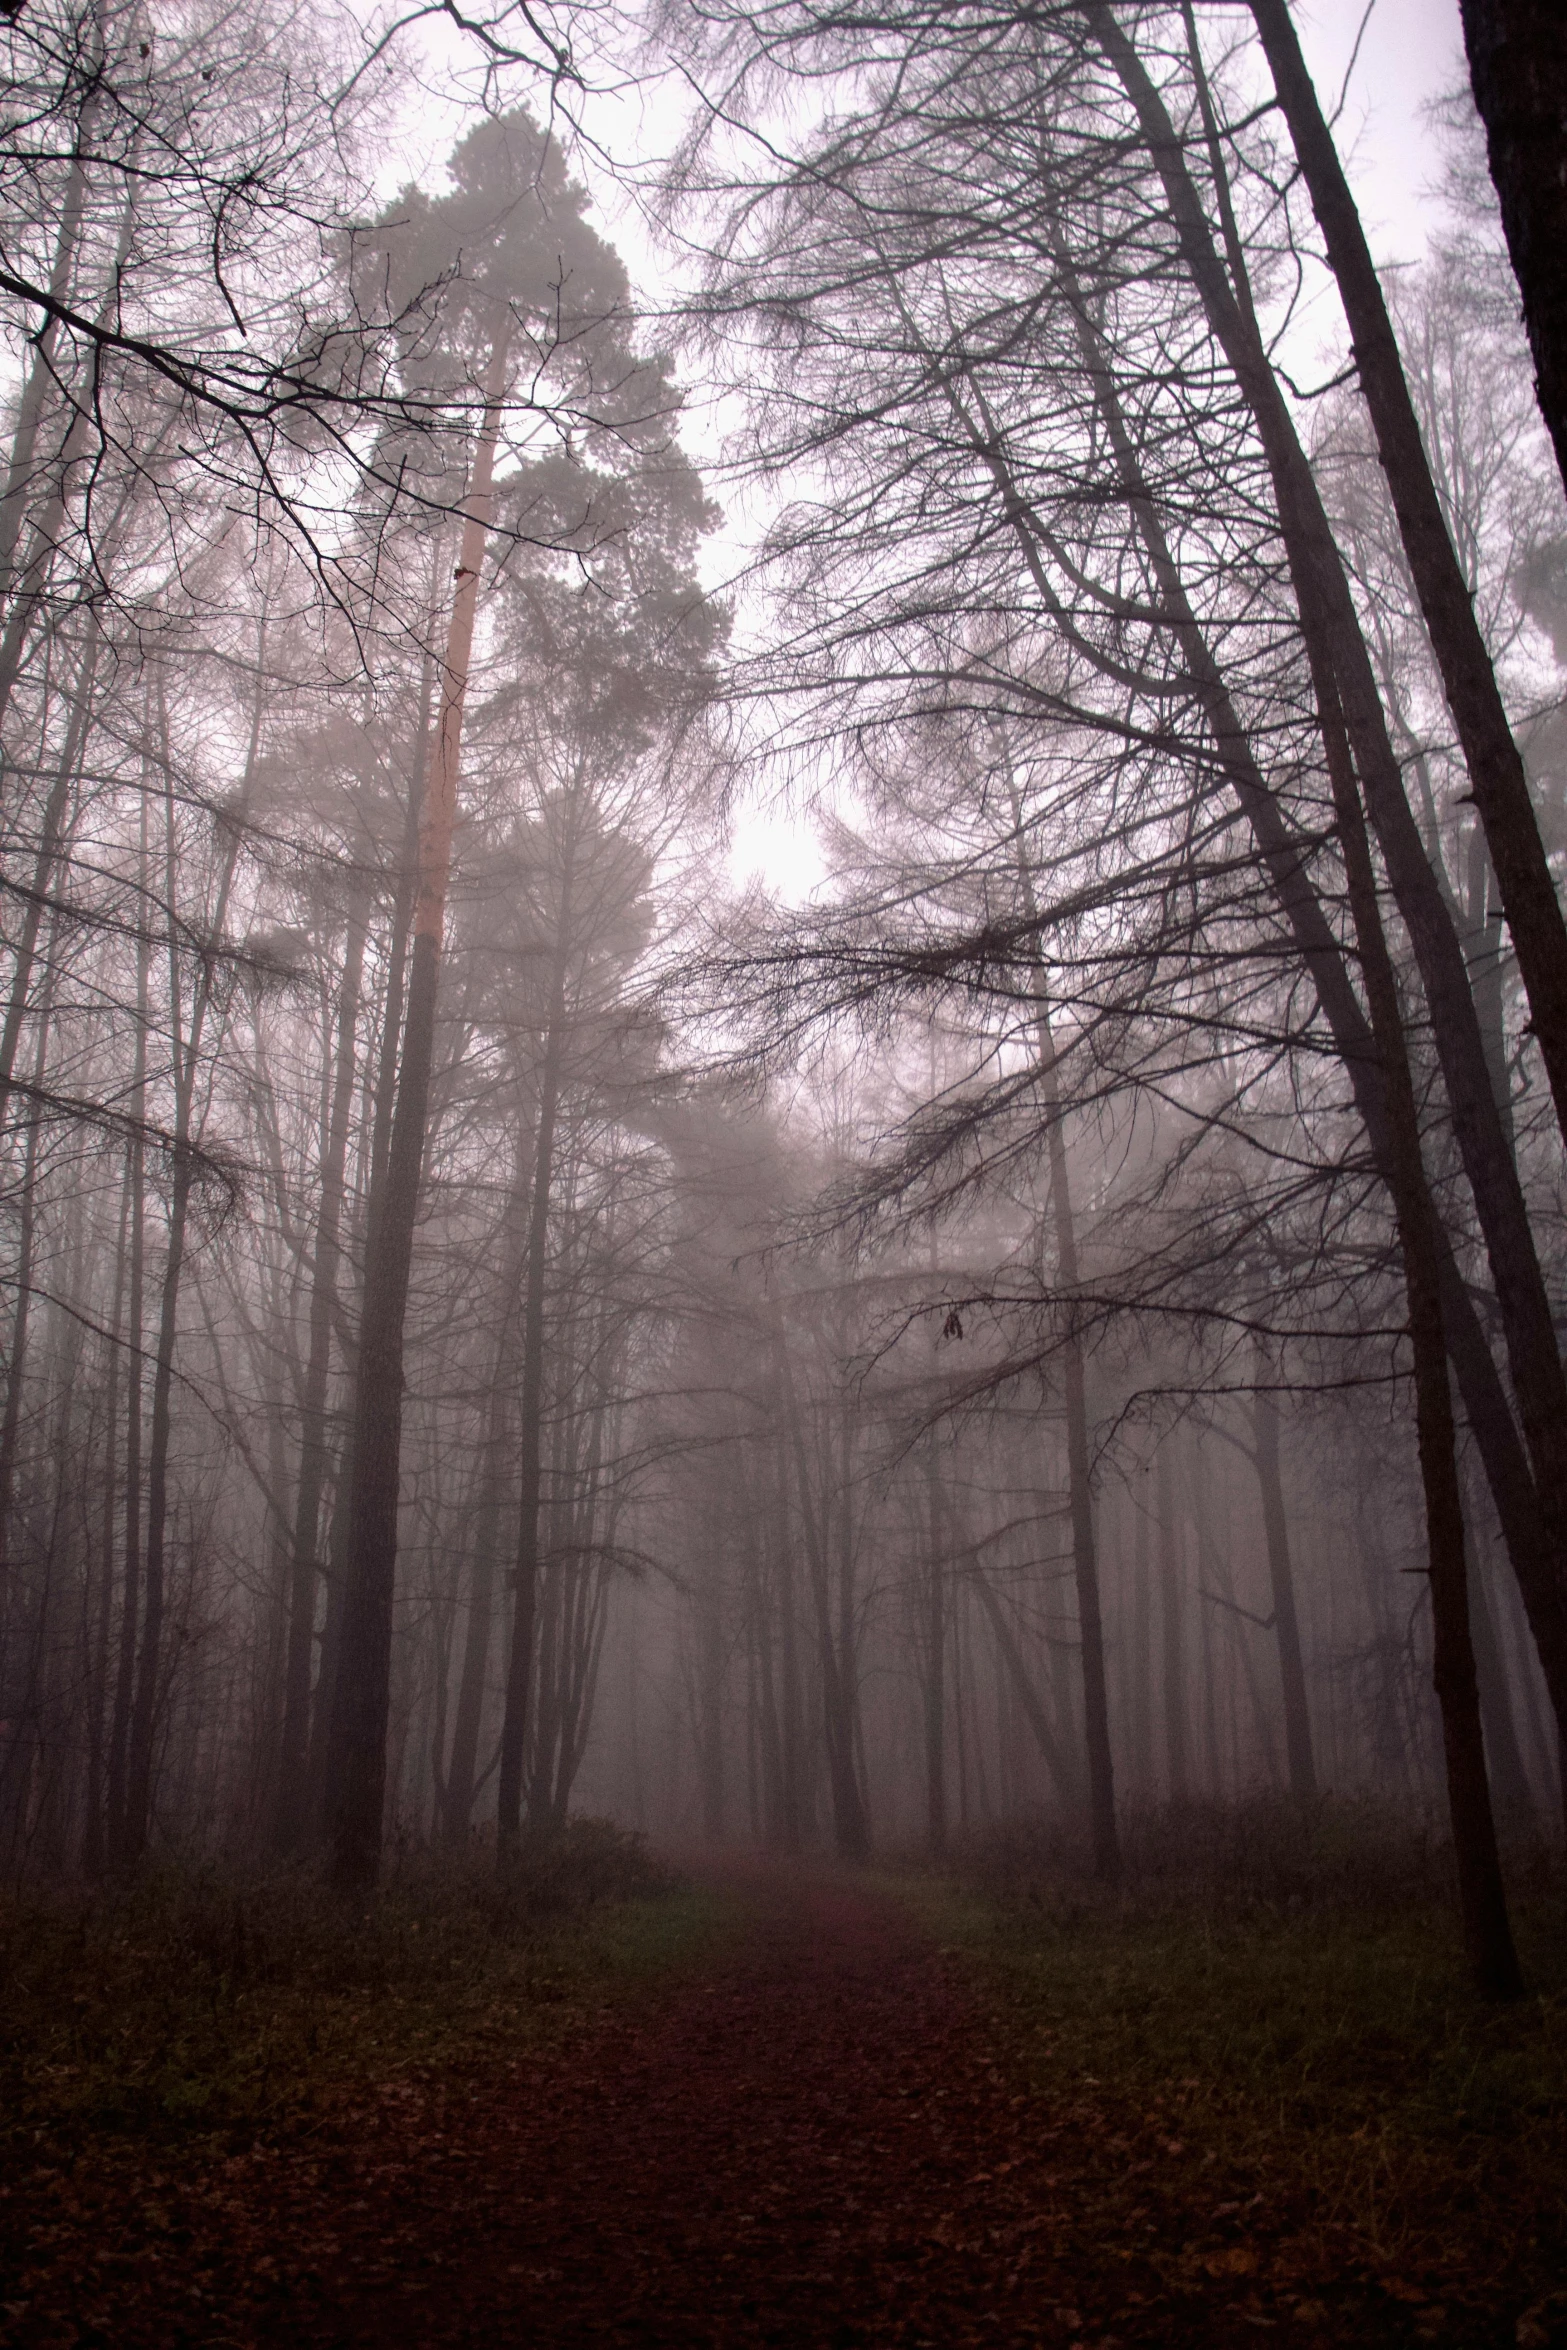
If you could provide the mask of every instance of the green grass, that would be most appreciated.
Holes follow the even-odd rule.
[[[1567,2242],[1567,1943],[1561,1877],[1542,1863],[1515,1870],[1515,1920],[1531,1996],[1509,2007],[1484,2004],[1468,1984],[1443,1857],[1369,1815],[1326,1807],[1306,1817],[1281,1811],[1228,1824],[1194,1817],[1134,1836],[1126,1889],[1097,1893],[1046,1850],[990,1852],[946,1879],[924,1879],[907,1890],[932,1932],[971,1965],[1024,2072],[1045,2092],[1089,2088],[1116,2128],[1162,2131],[1186,2152],[1195,2200],[1212,2199],[1217,2168],[1293,2211],[1322,2244],[1352,2242],[1371,2270],[1424,2276],[1447,2291],[1558,2276]]]
[[[631,1994],[699,1953],[726,1929],[723,1901],[663,1875],[632,1840],[587,1822],[503,1886],[483,1866],[408,1866],[368,1903],[339,1902],[304,1874],[245,1883],[175,1871],[94,1895],[27,1896],[0,1901],[0,2162],[64,2160],[111,2141],[210,2151],[299,2125],[370,2083],[436,2067],[460,2069],[494,2051],[548,2041],[577,2016]]]

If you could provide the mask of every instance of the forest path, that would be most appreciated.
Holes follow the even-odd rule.
[[[774,1872],[733,1883],[746,1923],[699,1974],[603,2015],[502,2079],[464,2085],[445,2107],[389,2101],[374,2128],[283,2169],[251,2227],[280,2248],[279,2298],[258,2334],[212,2331],[210,2342],[401,2346],[729,2345],[1246,2343],[1280,2320],[1293,2341],[1364,2339],[1353,2323],[1325,2338],[1259,2285],[1254,2255],[1193,2261],[1172,2293],[1171,2261],[1194,2233],[1214,2242],[1207,2208],[1224,2189],[1204,2181],[1193,2211],[1191,2167],[1150,2121],[1146,2145],[1112,2135],[1089,2084],[1028,2092],[960,1964],[936,1950],[894,1900],[859,1882],[818,1872]]]

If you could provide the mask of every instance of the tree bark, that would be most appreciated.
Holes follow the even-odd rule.
[[[1567,170],[1567,76],[1563,70],[1563,26],[1558,0],[1459,0],[1474,99],[1486,131],[1489,160],[1535,367],[1537,397],[1567,487]]]
[[[370,1210],[351,1445],[351,1476],[341,1646],[328,1740],[327,1780],[333,1882],[343,1891],[362,1891],[375,1884],[381,1861],[400,1485],[404,1326],[427,1127],[437,987],[456,808],[463,719],[480,573],[487,539],[506,342],[503,329],[493,351],[484,415],[474,451],[441,689],[440,721],[420,825],[412,965],[397,1094],[383,1182]]]
[[[1297,1614],[1295,1586],[1281,1476],[1278,1411],[1272,1394],[1263,1382],[1268,1369],[1265,1364],[1254,1397],[1254,1458],[1261,1495],[1283,1700],[1290,1792],[1297,1801],[1313,1801],[1318,1790],[1310,1716]]]
[[[1026,848],[1023,806],[1008,747],[1003,748],[1023,909],[1035,941],[1030,970],[1040,1083],[1043,1096],[1050,1205],[1056,1235],[1059,1288],[1068,1323],[1061,1352],[1075,1592],[1078,1616],[1091,1834],[1096,1875],[1109,1884],[1119,1880],[1121,1866],[1116,1818],[1112,1748],[1110,1739],[1101,1597],[1095,1536],[1088,1438],[1085,1361],[1076,1319],[1080,1274],[1074,1212],[1065,1146],[1057,1054],[1051,1025],[1047,979],[1038,944],[1038,905]]]
[[[128,1350],[122,1587],[116,1675],[105,1789],[106,1847],[111,1866],[126,1860],[126,1777],[139,1631],[142,1543],[142,1424],[144,1379],[142,1357],[145,1299],[145,1148],[142,1133],[146,1110],[147,1043],[150,1015],[150,939],[143,923],[137,947],[137,1001],[130,1104],[133,1131],[127,1168],[132,1200],[127,1322]],[[146,794],[141,807],[138,875],[142,905],[151,903]]]
[[[308,1327],[308,1348],[301,1404],[301,1440],[288,1587],[287,1639],[274,1842],[280,1854],[298,1853],[307,1839],[309,1823],[308,1740],[319,1565],[318,1546],[321,1501],[331,1455],[327,1412],[333,1326],[338,1306],[338,1276],[348,1137],[355,1076],[357,1023],[368,919],[365,892],[357,887],[349,909],[344,967],[340,985],[332,1092],[323,1142]]]
[[[923,1591],[920,1595],[924,1616],[922,1644],[924,1668],[924,1756],[926,1791],[926,1846],[929,1856],[940,1859],[947,1850],[948,1830],[945,1756],[947,1567],[946,1514],[932,1439],[925,1450],[928,1493],[928,1540]]]
[[[212,1001],[212,971],[204,964],[197,974],[188,1034],[182,1034],[180,952],[175,926],[177,863],[173,771],[164,739],[164,886],[169,927],[169,1021],[175,1096],[170,1203],[154,1365],[147,1487],[147,1515],[141,1632],[127,1753],[123,1856],[133,1864],[142,1856],[150,1834],[156,1740],[164,1674],[163,1650],[173,1378],[194,1168],[194,1103],[206,1022]],[[214,939],[221,937],[238,861],[241,832],[232,828],[217,891],[211,929]],[[262,659],[258,658],[257,690],[245,780],[254,767],[260,728]]]
[[[1170,1458],[1173,1437],[1167,1437],[1156,1452],[1156,1471],[1162,1642],[1161,1648],[1167,1791],[1170,1806],[1184,1805],[1189,1793],[1189,1741],[1185,1640],[1185,1591],[1180,1569],[1180,1546]]]
[[[513,1855],[521,1837],[523,1787],[533,1683],[540,1573],[548,1242],[556,1131],[566,1047],[567,993],[573,912],[575,820],[567,834],[555,957],[539,1084],[538,1117],[534,1140],[531,1200],[525,1263],[518,1454],[520,1487],[514,1587],[515,1599],[505,1695],[497,1792],[497,1852],[503,1864]]]
[[[1477,1986],[1487,1998],[1520,1997],[1523,1985],[1509,1921],[1490,1796],[1470,1620],[1464,1524],[1442,1314],[1437,1215],[1424,1171],[1416,1104],[1393,968],[1385,940],[1360,801],[1331,672],[1317,671],[1319,714],[1367,999],[1386,1084],[1390,1146],[1389,1183],[1405,1275],[1415,1394],[1418,1449],[1425,1502],[1434,1644],[1433,1677],[1441,1714],[1446,1776],[1466,1945]]]

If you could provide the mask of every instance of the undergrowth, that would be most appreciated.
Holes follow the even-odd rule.
[[[716,1928],[714,1901],[671,1878],[637,1840],[602,1822],[580,1821],[498,1879],[491,1864],[406,1855],[372,1898],[339,1900],[304,1872],[249,1878],[170,1867],[119,1887],[0,1896],[0,2159],[66,2160],[94,2141],[131,2138],[172,2151],[193,2139],[246,2143],[323,2109],[364,2082],[545,2037],[576,2012],[660,1971]]]
[[[1085,2084],[1130,2127],[1158,2127],[1191,2167],[1292,2211],[1301,2227],[1355,2246],[1368,2265],[1451,2293],[1561,2284],[1567,2271],[1567,1905],[1558,1861],[1514,1854],[1510,1866],[1515,1923],[1530,1996],[1509,2006],[1488,2005],[1474,1993],[1465,1970],[1448,1854],[1430,1838],[1368,1808],[1326,1802],[1302,1811],[1278,1803],[1225,1814],[1191,1811],[1128,1823],[1125,1884],[1113,1892],[1086,1882],[1071,1851],[1045,1827],[978,1844],[912,1894],[943,1941],[975,1963],[1023,2066],[1042,2087]]]

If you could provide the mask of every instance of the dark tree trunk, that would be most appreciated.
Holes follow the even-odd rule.
[[[777,1506],[773,1530],[774,1596],[778,1619],[780,1694],[780,1752],[781,1808],[778,1840],[786,1854],[800,1852],[806,1828],[804,1695],[802,1685],[787,1455],[782,1441],[772,1446]]]
[[[1278,1413],[1273,1394],[1260,1382],[1254,1396],[1254,1458],[1260,1487],[1283,1700],[1290,1792],[1298,1801],[1312,1800],[1317,1795],[1317,1778],[1281,1474]]]
[[[924,1665],[924,1752],[926,1795],[926,1844],[929,1855],[938,1859],[946,1853],[948,1838],[946,1769],[945,1758],[947,1566],[946,1513],[934,1447],[927,1449],[926,1470],[929,1493],[928,1541],[922,1602],[924,1623],[921,1647]]]
[[[1157,1450],[1156,1471],[1162,1646],[1162,1670],[1167,1794],[1171,1805],[1183,1805],[1189,1793],[1189,1746],[1185,1608],[1185,1590],[1181,1571],[1179,1535],[1170,1459],[1173,1438],[1167,1437]]]
[[[1567,487],[1567,168],[1567,74],[1563,60],[1563,23],[1559,0],[1459,0],[1473,93],[1486,132],[1489,160],[1536,370],[1536,391]]]
[[[41,1114],[36,1104],[28,1109],[21,1175],[15,1279],[16,1298],[6,1350],[5,1404],[0,1415],[0,1684],[3,1688],[9,1641],[11,1606],[11,1564],[13,1506],[22,1424],[22,1407],[28,1372],[28,1353],[32,1303],[32,1275],[37,1213],[37,1167]],[[46,1064],[50,988],[46,986],[42,1000],[33,1076],[35,1090],[41,1090]]]
[[[339,1002],[332,1092],[323,1144],[309,1314],[308,1349],[301,1405],[301,1442],[288,1589],[287,1635],[275,1843],[281,1854],[297,1853],[306,1841],[309,1822],[308,1742],[319,1563],[317,1554],[321,1501],[330,1459],[328,1407],[333,1322],[337,1311],[340,1240],[348,1135],[355,1075],[355,1045],[368,910],[360,891],[350,910]]]
[[[485,1436],[478,1469],[479,1487],[469,1585],[469,1601],[442,1815],[442,1840],[455,1847],[467,1838],[477,1789],[477,1766],[493,1622],[496,1561],[503,1487],[512,1285],[508,1282],[491,1380]]]
[[[1036,957],[1030,974],[1044,1111],[1051,1214],[1056,1233],[1059,1303],[1067,1319],[1061,1358],[1067,1436],[1068,1476],[1091,1829],[1096,1876],[1111,1884],[1119,1880],[1120,1866],[1106,1680],[1101,1597],[1095,1536],[1089,1452],[1084,1351],[1077,1324],[1080,1275],[1075,1218],[1065,1144],[1059,1074],[1043,963]],[[1023,908],[1031,924],[1037,922],[1038,908],[1027,853],[1023,806],[1008,751],[1006,765]]]
[[[442,684],[441,712],[430,779],[421,814],[412,965],[397,1091],[384,1177],[369,1212],[361,1331],[349,1449],[351,1470],[340,1650],[327,1744],[327,1803],[334,1881],[342,1891],[365,1890],[378,1877],[382,1844],[400,1484],[404,1325],[427,1127],[441,943],[452,847],[463,717],[480,572],[487,536],[505,338],[494,351],[486,410],[474,453]]]
[[[1536,1821],[1536,1806],[1519,1740],[1508,1676],[1482,1568],[1477,1560],[1472,1563],[1469,1578],[1471,1628],[1486,1755],[1498,1813],[1516,1835],[1528,1831]]]
[[[166,1598],[170,1460],[174,1366],[197,1142],[195,1096],[213,982],[212,968],[202,963],[196,975],[188,1033],[182,1030],[180,947],[176,926],[177,854],[173,773],[165,726],[161,760],[164,776],[164,889],[169,929],[169,1019],[175,1098],[170,1201],[154,1369],[147,1483],[147,1520],[140,1639],[126,1763],[124,1855],[133,1864],[145,1850],[151,1828],[153,1775],[164,1676],[163,1627]],[[231,831],[212,914],[212,935],[221,938],[239,857],[241,834],[237,824]],[[249,782],[258,749],[264,671],[265,619],[244,784]]]
[[[568,841],[548,1023],[539,1080],[540,1094],[533,1154],[532,1191],[525,1261],[518,1452],[519,1498],[512,1631],[505,1692],[497,1792],[497,1851],[503,1865],[516,1848],[522,1832],[522,1801],[534,1676],[541,1554],[545,1349],[549,1224],[556,1130],[565,1052],[566,997],[571,919],[572,860]]]
[[[1145,1469],[1140,1467],[1129,1495],[1133,1519],[1131,1575],[1131,1608],[1128,1725],[1135,1782],[1139,1801],[1147,1803],[1152,1781],[1151,1649],[1151,1586],[1149,1526],[1150,1518]]]
[[[151,1826],[152,1790],[163,1668],[162,1634],[166,1593],[169,1458],[172,1429],[172,1384],[191,1185],[189,1148],[176,1150],[154,1369],[147,1488],[147,1519],[142,1608],[135,1688],[127,1752],[123,1857],[134,1863],[144,1852]]]
[[[117,1514],[120,1501],[118,1475],[119,1391],[130,1215],[131,1178],[129,1164],[124,1175],[114,1263],[113,1297],[106,1370],[104,1461],[95,1620],[87,1636],[89,1684],[88,1754],[81,1855],[83,1876],[91,1883],[103,1875],[107,1851],[106,1781],[112,1617]]]
[[[138,944],[137,1004],[130,1104],[133,1137],[128,1162],[131,1210],[127,1339],[128,1344],[123,1563],[117,1664],[105,1789],[107,1855],[112,1865],[126,1859],[126,1783],[141,1598],[143,1335],[145,1298],[145,1151],[141,1132],[146,1110],[147,1041],[150,1012],[150,943],[144,928]],[[145,794],[141,817],[139,876],[143,903],[151,902]]]
[[[1441,1716],[1446,1774],[1466,1944],[1476,1983],[1485,1996],[1502,1999],[1521,1996],[1523,1985],[1510,1928],[1490,1797],[1470,1620],[1465,1536],[1442,1313],[1437,1217],[1422,1162],[1418,1117],[1393,969],[1384,934],[1363,817],[1331,671],[1315,668],[1314,675],[1340,844],[1369,1009],[1386,1085],[1390,1142],[1389,1183],[1405,1274],[1415,1391],[1418,1448],[1426,1512],[1434,1644],[1434,1680]]]
[[[725,1800],[724,1743],[725,1626],[716,1572],[718,1548],[709,1529],[709,1556],[700,1591],[698,1633],[698,1743],[704,1838],[713,1845],[721,1842],[725,1832]]]

